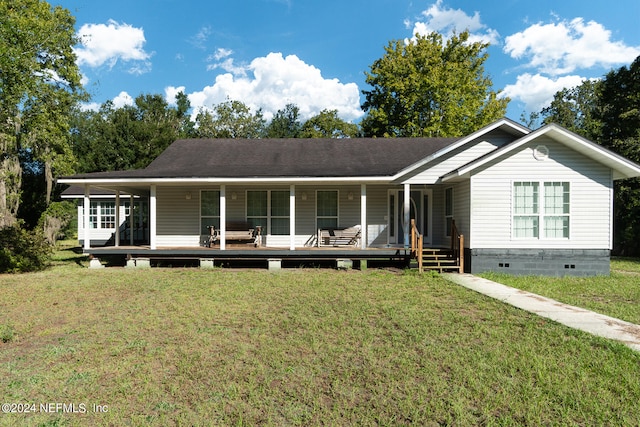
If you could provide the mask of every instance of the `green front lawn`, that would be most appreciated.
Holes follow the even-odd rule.
[[[301,269],[272,274],[266,271],[175,269],[128,270],[120,268],[88,270],[82,258],[66,252],[59,255],[55,267],[43,273],[0,276],[0,388],[3,402],[37,404],[38,414],[0,414],[0,425],[133,425],[482,425],[640,425],[640,355],[620,344],[575,331],[452,284],[439,277],[370,269],[366,272]],[[39,405],[54,403],[84,405],[85,413],[41,413]]]
[[[585,308],[633,323],[640,324],[640,260],[634,259],[611,259],[611,277],[598,276],[594,277],[560,277],[524,276],[512,276],[504,274],[481,274],[482,277],[510,286],[549,297],[565,303]]]

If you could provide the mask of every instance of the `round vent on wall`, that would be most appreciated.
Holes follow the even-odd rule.
[[[534,158],[538,160],[544,160],[548,158],[549,156],[549,150],[546,146],[542,145],[540,145],[534,148],[533,154]]]

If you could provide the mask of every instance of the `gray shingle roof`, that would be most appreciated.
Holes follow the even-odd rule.
[[[217,177],[221,178],[334,177],[389,177],[460,139],[458,138],[357,138],[353,139],[269,139],[257,140],[235,139],[187,139],[175,141],[145,169],[116,172],[105,172],[76,175],[72,178],[203,178]]]

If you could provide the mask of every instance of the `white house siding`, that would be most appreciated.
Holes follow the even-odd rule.
[[[173,187],[157,187],[157,246],[200,246],[199,226],[200,198],[200,189],[193,188]]]
[[[471,248],[530,249],[540,248],[557,249],[606,249],[610,247],[610,231],[612,178],[610,169],[550,139],[535,141],[524,146],[509,157],[493,163],[471,177],[471,231],[469,243]],[[564,181],[570,183],[570,239],[517,239],[512,237],[512,187],[514,181]],[[536,160],[533,155],[533,149],[539,145],[546,145],[550,152],[547,160]]]
[[[414,176],[402,181],[412,184],[432,184],[437,183],[440,177],[512,141],[514,137],[502,131],[496,131],[483,135],[483,139],[467,143],[462,147],[447,155],[438,159],[436,164],[431,163],[427,165],[428,169],[420,172]]]

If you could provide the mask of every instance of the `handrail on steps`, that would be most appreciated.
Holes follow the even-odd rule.
[[[464,235],[460,234],[455,223],[455,220],[452,219],[451,230],[451,249],[453,256],[457,261],[459,269],[459,273],[464,273]]]
[[[419,272],[423,272],[423,235],[418,231],[415,219],[411,219],[411,251],[413,256],[417,258]]]

